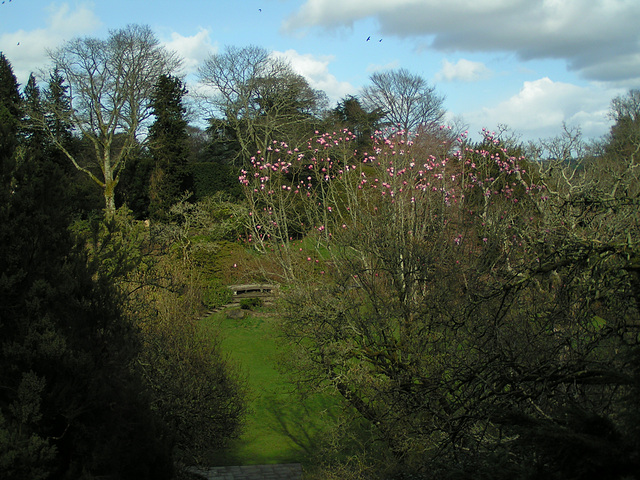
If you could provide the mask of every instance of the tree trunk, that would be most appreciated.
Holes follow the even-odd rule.
[[[105,210],[105,215],[108,217],[114,217],[116,209],[115,202],[115,189],[118,182],[118,176],[114,176],[114,171],[109,153],[111,153],[106,149],[103,160],[104,184]]]

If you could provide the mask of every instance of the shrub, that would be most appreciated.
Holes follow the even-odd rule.
[[[263,300],[259,298],[245,298],[240,300],[240,305],[241,309],[250,310],[254,308],[255,307],[261,307],[263,304]]]
[[[218,279],[210,280],[204,292],[202,299],[203,304],[208,308],[215,308],[223,306],[231,302],[233,295],[232,291]]]

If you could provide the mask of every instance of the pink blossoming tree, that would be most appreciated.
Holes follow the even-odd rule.
[[[462,135],[454,146],[448,142],[435,149],[432,139],[401,131],[377,132],[372,151],[359,152],[350,147],[355,135],[343,131],[318,135],[301,149],[278,142],[256,156],[240,177],[251,212],[248,218],[251,244],[279,260],[279,274],[289,287],[282,303],[284,316],[283,331],[292,346],[291,364],[313,385],[339,393],[370,427],[369,461],[408,473],[457,466],[461,469],[492,468],[488,463],[495,452],[509,452],[507,471],[547,465],[578,473],[583,466],[578,460],[589,442],[602,442],[597,462],[620,461],[613,445],[602,440],[600,431],[581,437],[586,415],[595,417],[622,437],[628,434],[613,407],[625,400],[619,383],[632,384],[630,352],[638,337],[638,259],[637,190],[630,162],[626,182],[636,201],[609,190],[594,170],[570,173],[570,162],[552,174],[546,163],[529,161],[505,148],[500,139],[486,130],[483,141],[474,145]],[[581,452],[566,460],[553,449],[541,449],[534,437],[538,429],[550,429],[556,442]],[[593,195],[603,199],[607,202],[594,204]]]

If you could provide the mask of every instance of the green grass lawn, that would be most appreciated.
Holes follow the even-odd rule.
[[[218,465],[242,465],[298,462],[303,464],[308,463],[327,427],[328,416],[336,407],[337,400],[319,395],[311,396],[302,401],[293,391],[293,387],[278,370],[277,361],[280,345],[275,336],[274,317],[263,313],[251,314],[243,319],[228,319],[224,311],[203,319],[203,325],[212,329],[220,327],[222,335],[222,347],[247,375],[249,390],[249,412],[246,419],[244,431],[238,439],[234,440],[228,449],[214,455],[213,462]]]

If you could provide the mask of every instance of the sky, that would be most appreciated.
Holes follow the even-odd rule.
[[[197,92],[197,69],[209,55],[224,52],[225,47],[259,46],[288,59],[295,70],[306,78],[312,87],[326,91],[332,106],[347,95],[357,95],[376,71],[403,68],[423,78],[445,97],[444,106],[450,118],[465,123],[472,138],[483,128],[494,130],[505,124],[524,141],[553,137],[561,133],[563,122],[570,127],[579,127],[585,137],[597,139],[608,132],[612,123],[608,115],[611,99],[640,86],[640,0],[211,0],[112,0],[106,1],[0,0],[0,49],[9,60],[22,86],[31,73],[48,67],[47,49],[53,49],[76,37],[106,38],[109,31],[131,24],[149,25],[163,45],[181,55],[188,88]]]

